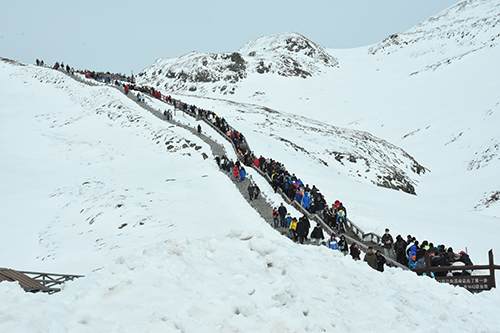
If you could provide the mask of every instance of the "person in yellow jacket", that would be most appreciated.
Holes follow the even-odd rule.
[[[289,236],[295,243],[297,239],[297,231],[296,233],[297,224],[298,222],[296,217],[294,217],[291,222],[289,228]]]

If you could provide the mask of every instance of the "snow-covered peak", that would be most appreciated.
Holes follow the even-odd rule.
[[[287,56],[291,58],[299,58],[306,62],[309,60],[328,67],[333,67],[337,65],[338,61],[326,52],[325,48],[314,43],[299,33],[289,32],[290,33],[275,34],[275,35],[259,37],[246,43],[239,51],[243,55],[257,58],[276,57],[276,56],[280,57]]]
[[[338,65],[338,61],[326,52],[324,48],[314,43],[298,33],[285,33],[269,36],[261,37],[248,42],[238,52],[214,53],[207,54],[198,52],[192,52],[176,58],[160,58],[152,65],[143,70],[139,75],[139,84],[150,85],[174,92],[179,91],[188,91],[200,93],[213,92],[219,92],[223,94],[233,94],[240,83],[252,74],[276,74],[282,77],[295,77],[306,78],[318,75]]]
[[[484,48],[497,47],[500,40],[500,2],[493,0],[465,0],[433,16],[417,25],[406,32],[393,34],[369,49],[370,54],[388,55],[395,52],[407,51],[411,57],[429,56],[431,62],[430,68],[434,69],[444,64],[448,64],[453,61]]]

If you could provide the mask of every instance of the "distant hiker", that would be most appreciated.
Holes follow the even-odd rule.
[[[406,250],[410,252],[409,253],[408,257],[410,258],[417,255],[417,251],[419,251],[419,242],[413,238],[413,243],[409,245],[409,249]]]
[[[394,250],[396,254],[396,261],[402,265],[406,265],[407,263],[407,259],[405,254],[406,244],[406,243],[400,234],[396,237],[396,241],[394,245]]]
[[[377,259],[376,255],[373,251],[373,248],[369,246],[368,251],[365,255],[363,261],[367,262],[369,266],[376,270],[377,268]]]
[[[214,158],[219,168],[221,167],[221,160],[219,156],[217,155],[216,154]],[[249,187],[251,185],[250,183]]]
[[[439,250],[435,255],[431,255],[431,266],[434,267],[444,267],[449,266],[448,262],[446,260],[443,255]],[[435,272],[435,276],[438,276],[443,277],[447,275],[447,272],[443,271],[441,272]]]
[[[300,218],[298,224],[297,222],[297,227],[296,231],[298,238],[300,244],[304,244],[305,241],[308,233],[308,229],[305,220],[302,218]]]
[[[345,256],[347,256],[349,252],[349,247],[344,235],[341,235],[340,239],[338,243],[339,249],[344,255]]]
[[[309,192],[305,192],[305,194],[303,198],[302,199],[302,205],[304,209],[309,210],[311,201],[310,194]]]
[[[295,242],[297,241],[297,233],[296,231],[298,222],[296,218],[297,217],[294,217],[291,222],[290,226],[289,227],[289,235],[291,239]]]
[[[310,235],[311,239],[314,239],[314,244],[318,246],[322,244],[321,243],[324,238],[323,230],[322,229],[319,223],[318,222],[316,226],[313,230]]]
[[[201,126],[202,125],[198,124],[197,129],[198,134],[201,134]]]
[[[258,199],[257,198],[260,193],[260,189],[257,184],[254,184],[254,199]]]
[[[239,175],[240,179],[239,179],[240,181],[244,181],[246,176],[246,171],[243,166],[242,166],[239,171]]]
[[[346,219],[347,219],[347,211],[345,207],[342,202],[339,202],[338,209],[339,213],[341,210],[343,213],[343,218]]]
[[[239,170],[238,166],[234,165],[234,167],[232,169],[233,175],[233,179],[237,181],[239,178]]]
[[[338,250],[338,243],[335,237],[335,235],[336,234],[332,233],[330,238],[328,240],[328,247],[333,250]]]
[[[287,212],[287,210],[285,206],[284,206],[282,202],[280,206],[278,209],[279,217],[280,221],[280,225],[281,227],[285,227],[285,219]]]
[[[297,191],[295,195],[295,199],[300,205],[302,201],[302,193],[299,191]]]
[[[275,207],[272,212],[272,216],[274,225],[274,228],[277,228],[278,227],[279,217],[279,213],[276,207]]]
[[[458,259],[466,265],[471,266],[473,265],[473,264],[468,254],[463,251],[460,251],[459,253],[460,259]]]
[[[344,219],[342,217],[338,217],[337,221],[337,225],[338,233],[341,234],[345,234],[345,226]]]
[[[254,186],[250,183],[247,189],[247,190],[249,194],[249,199],[250,201],[253,200],[254,196]]]
[[[350,254],[354,261],[360,260],[360,256],[361,252],[357,246],[356,243],[353,242],[350,247]]]
[[[307,237],[309,234],[309,230],[311,227],[310,222],[306,215],[302,215],[304,216],[300,218],[305,222],[306,230],[306,232],[305,237],[307,241]]]
[[[40,60],[38,59],[36,59],[36,65],[39,66],[40,66]]]
[[[285,219],[285,226],[288,230],[290,227],[290,223],[291,225],[292,218],[290,213],[288,213]],[[290,238],[290,235],[289,236]]]
[[[385,271],[384,270],[384,264],[386,263],[386,259],[384,257],[381,253],[380,250],[377,250],[376,254],[377,264],[377,270],[381,272]]]
[[[394,257],[393,256],[393,253],[392,253],[394,241],[392,235],[390,235],[389,230],[387,227],[385,230],[385,234],[383,235],[381,240],[383,245],[385,257],[386,256],[390,258]]]

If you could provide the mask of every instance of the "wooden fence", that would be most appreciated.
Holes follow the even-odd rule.
[[[449,276],[436,276],[435,280],[441,283],[446,283],[462,287],[472,292],[477,292],[487,290],[491,290],[492,288],[496,288],[495,275],[495,270],[500,270],[500,266],[494,264],[494,259],[493,252],[491,249],[488,253],[489,259],[489,265],[475,265],[453,266],[431,266],[430,256],[426,253],[424,259],[425,259],[426,267],[422,268],[413,268],[413,271],[420,273],[424,273],[428,276],[431,276],[431,273],[439,272],[466,271],[470,270],[473,271],[483,270],[482,271],[486,270],[490,273],[486,275],[471,275]]]

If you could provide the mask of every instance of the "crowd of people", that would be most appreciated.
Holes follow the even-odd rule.
[[[443,243],[436,246],[431,242],[425,240],[420,243],[414,236],[407,235],[406,240],[400,235],[396,236],[396,241],[392,236],[389,229],[386,227],[382,240],[383,247],[385,256],[394,259],[399,263],[407,266],[411,269],[416,268],[426,268],[425,255],[429,255],[431,267],[450,267],[450,271],[436,272],[434,276],[459,276],[472,274],[470,270],[456,270],[457,266],[472,266],[473,264],[470,258],[466,252],[462,251],[455,253],[452,247],[447,248]],[[426,274],[419,271],[419,275]]]
[[[237,150],[238,158],[235,162],[225,156],[215,158],[220,169],[232,175],[234,181],[241,182],[247,180],[245,166],[259,169],[269,177],[272,188],[276,193],[279,188],[288,199],[297,201],[309,214],[316,214],[341,236],[338,240],[333,232],[325,243],[323,230],[319,224],[309,233],[311,226],[309,219],[305,214],[298,219],[290,214],[282,203],[279,208],[275,207],[271,213],[274,227],[288,229],[288,238],[303,245],[309,239],[316,245],[325,245],[332,249],[341,251],[345,256],[349,255],[355,260],[360,260],[361,251],[354,241],[349,245],[344,235],[346,230],[347,208],[338,200],[329,205],[320,191],[315,185],[311,187],[294,174],[289,172],[283,164],[270,158],[265,158],[261,155],[257,158],[250,149],[243,134],[230,126],[226,120],[212,111],[203,109],[172,98],[151,87],[135,85],[135,79],[126,75],[86,71],[77,71],[89,78],[123,87],[126,93],[136,90],[138,102],[144,102],[145,94],[165,102],[180,110],[190,113],[194,116],[205,119],[231,140]],[[435,246],[427,241],[420,243],[409,234],[405,241],[400,234],[394,239],[387,228],[382,238],[384,254],[370,246],[363,259],[370,267],[383,272],[387,257],[395,260],[402,265],[412,268],[425,268],[425,254],[430,256],[431,266],[441,267],[450,266],[450,270],[446,272],[436,272],[434,276],[445,276],[470,275],[470,270],[453,270],[453,266],[473,265],[467,253],[463,251],[455,253],[451,247],[446,248],[443,244]],[[260,190],[256,183],[249,182],[248,188],[249,200],[254,200],[258,198]],[[53,68],[65,70],[72,75],[75,71],[67,65],[56,63]],[[169,110],[164,112],[167,119],[172,119],[172,114]],[[44,62],[37,59],[37,65],[44,66]],[[197,132],[202,132],[200,127]]]
[[[102,82],[111,84],[112,83],[119,86],[130,86],[126,89],[128,90],[132,87],[130,85],[134,83],[135,79],[134,75],[128,76],[124,74],[120,73],[100,72],[93,71],[87,70],[76,70],[63,62],[56,61],[51,68],[58,70],[64,71],[68,74],[73,75],[77,73],[81,74],[87,78]],[[43,60],[36,59],[36,65],[39,66],[47,67]]]

